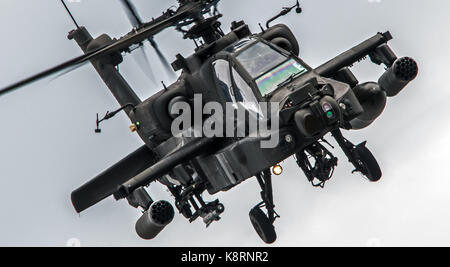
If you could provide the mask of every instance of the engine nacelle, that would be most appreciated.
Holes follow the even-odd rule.
[[[381,76],[378,82],[382,89],[386,91],[388,97],[392,97],[395,96],[403,90],[408,84],[410,82],[416,78],[418,74],[418,66],[415,60],[409,57],[404,57],[395,61],[393,65]]]
[[[360,84],[353,88],[353,90],[357,98],[364,110],[364,112],[356,118],[350,121],[352,128],[356,130],[362,129],[368,126],[374,122],[381,114],[383,112],[387,102],[387,98],[386,93],[377,83],[373,82],[367,82],[369,83]]]
[[[271,27],[266,30],[262,33],[261,38],[273,43],[278,46],[284,49],[293,53],[298,56],[300,48],[299,49],[299,44],[295,36],[292,32],[286,25],[282,24],[278,24]]]
[[[169,202],[165,201],[159,201],[153,203],[150,207],[141,217],[137,222],[135,226],[136,231],[139,236],[144,239],[149,240],[155,238],[173,219],[175,213],[173,207]]]

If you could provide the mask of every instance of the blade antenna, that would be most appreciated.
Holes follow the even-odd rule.
[[[71,18],[77,28],[77,29],[81,29],[80,28],[77,22],[73,16],[70,10],[66,4],[64,0],[61,0],[61,2]]]

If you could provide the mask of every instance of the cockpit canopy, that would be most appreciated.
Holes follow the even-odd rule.
[[[230,92],[229,97],[231,101],[234,96],[239,96],[239,94],[244,94],[253,93],[254,96],[261,97],[265,97],[275,91],[280,85],[291,77],[295,77],[307,72],[310,68],[288,52],[278,48],[263,40],[255,38],[246,38],[224,50],[230,54],[230,59],[233,61],[231,65],[233,74],[230,77]],[[222,82],[225,75],[223,67],[219,69],[215,67],[216,75]],[[233,86],[233,78],[237,86],[237,80],[240,80],[241,87]],[[242,92],[242,87],[246,87],[246,92]],[[214,64],[218,63],[215,60]]]

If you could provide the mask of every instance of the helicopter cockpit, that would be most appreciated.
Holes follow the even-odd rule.
[[[260,95],[264,97],[272,93],[289,77],[298,76],[308,71],[309,67],[292,57],[289,53],[280,50],[269,44],[262,41],[257,41],[247,46],[234,55],[236,60],[249,75],[256,86]]]
[[[217,87],[227,102],[232,103],[237,108],[242,107],[246,110],[258,113],[260,117],[266,117],[261,108],[260,103],[265,101],[269,95],[273,93],[282,86],[284,82],[308,72],[311,68],[289,53],[260,38],[251,37],[242,40],[226,48],[212,63],[216,79]]]
[[[231,83],[234,77],[235,86],[226,97],[230,100],[234,100],[232,96],[234,94],[238,101],[243,98],[254,98],[261,100],[275,91],[287,80],[292,77],[296,77],[312,69],[297,58],[295,58],[288,52],[280,49],[267,41],[255,38],[246,38],[224,50],[230,54],[232,68]],[[214,63],[216,74],[219,80],[227,76],[223,66],[217,66],[223,64],[218,61]],[[250,92],[255,96],[251,97]]]

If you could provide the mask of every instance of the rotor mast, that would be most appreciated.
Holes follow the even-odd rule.
[[[124,110],[130,117],[130,113],[133,107],[141,103],[141,100],[119,72],[116,68],[116,64],[110,59],[113,57],[107,57],[90,61],[104,82],[118,102],[123,107],[127,106]],[[94,43],[99,46],[107,45],[110,39],[105,34],[94,40],[85,27],[81,27],[74,30],[69,33],[68,38],[76,41],[84,53],[88,53]],[[120,53],[115,55],[121,58],[115,60],[122,60]]]

